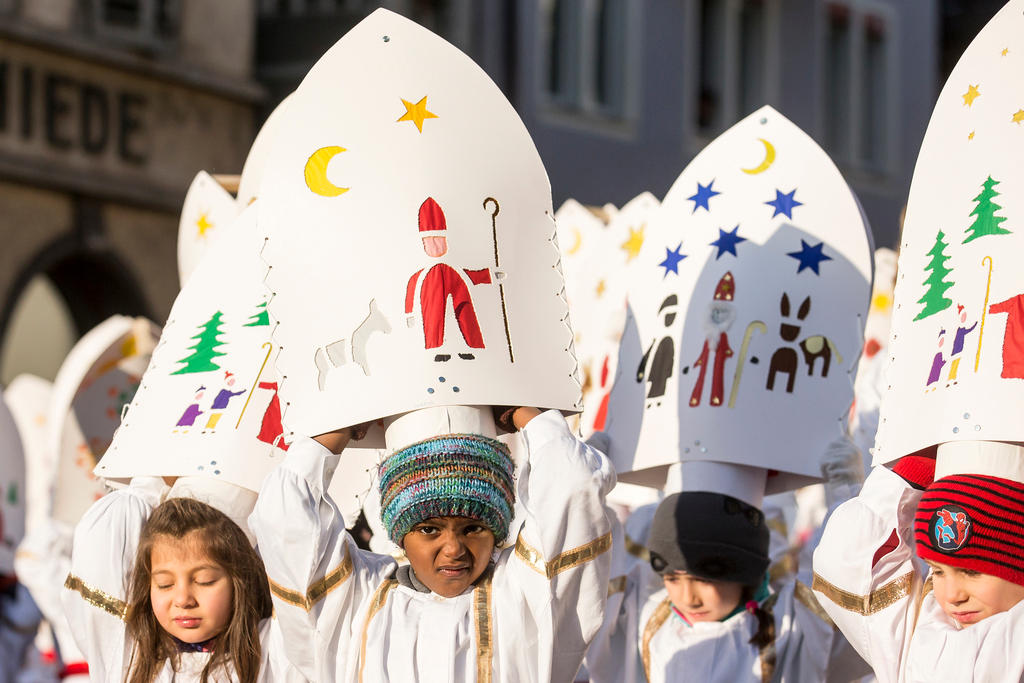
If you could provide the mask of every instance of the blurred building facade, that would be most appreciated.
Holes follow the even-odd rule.
[[[252,77],[256,0],[0,0],[0,236],[0,329],[3,335],[0,374],[5,383],[19,370],[52,377],[72,342],[113,313],[145,315],[162,324],[177,292],[176,247],[178,216],[184,193],[197,170],[238,174],[254,134],[253,113],[266,94]]]
[[[401,13],[443,36],[471,56],[501,87],[525,121],[548,170],[556,207],[569,196],[591,205],[622,204],[645,189],[662,198],[681,170],[712,138],[761,105],[772,104],[828,149],[858,194],[880,245],[895,245],[916,155],[940,87],[965,46],[1001,5],[999,0],[353,0],[0,0],[0,298],[0,382],[26,368],[44,376],[75,338],[112,313],[145,314],[162,323],[177,291],[176,248],[177,213],[195,172],[238,173],[258,125],[337,39],[379,5]]]

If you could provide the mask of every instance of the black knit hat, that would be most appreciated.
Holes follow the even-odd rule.
[[[769,532],[763,513],[756,508],[730,496],[707,492],[683,492],[670,495],[657,508],[651,527],[648,545],[652,568],[660,574],[673,571],[682,571],[703,579],[738,582],[749,587],[760,584],[769,565]]]

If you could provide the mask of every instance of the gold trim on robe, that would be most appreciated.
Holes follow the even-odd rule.
[[[833,629],[837,628],[834,623],[827,613],[821,606],[813,592],[808,586],[800,581],[796,581],[794,589],[794,597],[810,611]]]
[[[102,610],[123,621],[126,617],[127,611],[127,606],[126,602],[88,585],[76,576],[69,574],[64,584],[65,588],[78,593],[88,603]]]
[[[491,584],[491,577],[487,575],[474,591],[474,609],[476,620],[477,658],[477,683],[492,683],[493,636],[491,615],[492,611]]]
[[[311,584],[305,594],[284,587],[268,578],[271,592],[286,603],[302,608],[308,612],[320,600],[343,583],[353,573],[353,566],[348,545],[346,542],[345,555],[340,565],[322,578]]]
[[[515,554],[534,570],[550,579],[558,574],[590,561],[610,549],[612,541],[610,532],[586,544],[562,553],[547,563],[540,552],[523,540],[522,534],[518,537],[515,548]]]
[[[609,582],[608,593],[609,597],[615,594],[625,591],[627,583],[627,577],[624,575],[612,578]]]
[[[624,544],[627,552],[632,555],[646,562],[650,562],[650,557],[648,549],[643,545],[631,538],[628,534],[624,534]]]
[[[867,595],[858,595],[839,588],[830,583],[815,573],[812,584],[812,589],[822,593],[841,608],[864,616],[873,614],[894,604],[909,594],[914,580],[914,574],[912,570],[903,576],[893,580]]]
[[[389,591],[399,584],[395,579],[387,579],[378,588],[373,597],[363,625],[360,650],[359,677],[360,683],[363,683],[363,676],[366,663],[366,652],[368,636],[368,630],[371,622],[375,615],[382,609],[386,602]]]
[[[670,616],[672,609],[672,602],[667,598],[656,607],[644,628],[642,639],[642,646],[641,650],[642,662],[647,679],[651,680],[650,669],[650,643],[656,633]]]

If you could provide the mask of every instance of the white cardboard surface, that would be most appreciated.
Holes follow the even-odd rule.
[[[1024,423],[1019,416],[1024,392],[1024,271],[1019,267],[1024,250],[1024,104],[1020,83],[1024,69],[1024,0],[1012,0],[985,26],[960,59],[939,96],[918,157],[910,193],[901,248],[890,345],[887,391],[883,399],[874,462],[884,463],[929,446],[951,441],[1024,441]]]
[[[0,395],[0,574],[12,574],[14,557],[15,552],[25,533],[26,512],[25,489],[25,459],[15,422],[1,392]]]
[[[290,99],[281,134],[273,141],[257,203],[260,230],[268,239],[263,255],[270,268],[267,278],[273,316],[281,322],[273,337],[282,350],[278,358],[287,427],[300,433],[314,434],[431,405],[527,405],[577,411],[581,405],[546,172],[524,125],[494,83],[462,52],[414,23],[386,10],[378,10],[343,37],[316,64]],[[431,201],[443,211],[446,227],[442,234],[437,216],[420,229],[421,208]]]
[[[29,374],[20,374],[13,379],[4,392],[4,398],[16,424],[24,452],[25,466],[26,533],[30,532],[45,520],[48,513],[51,489],[56,468],[56,457],[48,448],[48,418],[52,388],[51,381]]]
[[[222,187],[214,178],[204,171],[200,171],[193,180],[185,197],[179,222],[178,245],[178,258],[179,282],[183,286],[221,229],[232,222],[238,214],[240,209],[233,196]]]
[[[679,176],[650,225],[630,276],[629,309],[609,411],[610,456],[625,481],[661,485],[666,465],[681,460],[708,460],[761,467],[803,479],[820,477],[819,461],[828,443],[841,433],[853,398],[853,386],[870,292],[871,248],[866,224],[854,195],[828,156],[804,132],[768,106],[737,123],[703,150]],[[769,493],[796,484],[799,479],[769,476]]]

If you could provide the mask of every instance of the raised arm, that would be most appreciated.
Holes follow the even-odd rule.
[[[876,467],[867,479],[859,495],[838,507],[828,520],[822,539],[815,552],[813,588],[820,604],[857,651],[873,668],[879,683],[898,681],[905,664],[904,658],[919,600],[923,578],[916,569],[913,551],[912,522],[921,493],[898,475],[884,467]]]
[[[341,451],[348,438],[335,442],[325,439],[330,449],[311,439],[301,437],[292,443],[284,460],[265,479],[249,524],[255,535],[267,572],[288,658],[306,678],[324,683],[340,678],[354,633],[355,616],[360,604],[395,564],[392,559],[360,551],[347,533],[342,515],[326,491],[340,459],[332,450]]]
[[[127,613],[127,597],[130,577],[142,529],[167,487],[158,477],[136,477],[127,488],[107,494],[92,505],[75,528],[70,567],[61,596],[65,614],[79,648],[88,660],[92,680],[120,680],[129,661],[131,646],[126,640],[124,619]]]
[[[531,419],[524,425],[518,410],[515,417],[528,451],[528,461],[520,475],[518,494],[524,520],[510,558],[501,569],[510,587],[527,606],[533,621],[526,633],[537,633],[537,680],[571,680],[583,659],[588,644],[600,628],[609,585],[611,558],[611,526],[606,516],[604,498],[615,482],[614,474],[606,457],[575,437],[558,411],[551,410],[540,414],[526,412]]]

